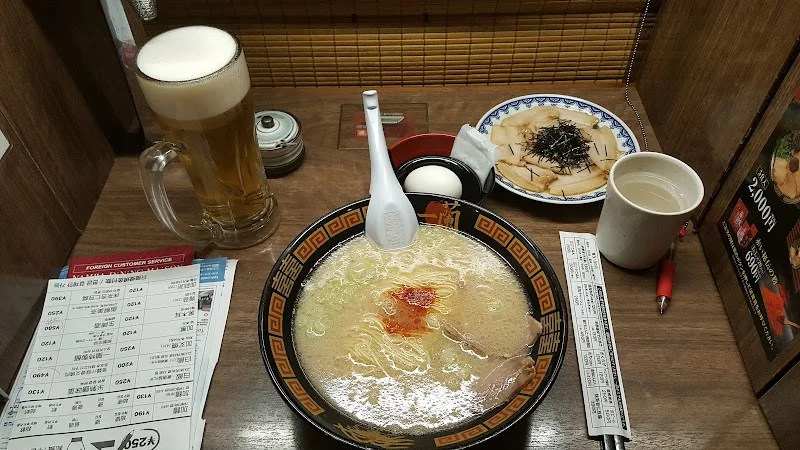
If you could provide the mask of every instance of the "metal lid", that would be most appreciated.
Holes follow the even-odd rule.
[[[255,116],[256,132],[259,146],[261,150],[274,150],[283,148],[289,143],[296,139],[300,131],[300,124],[291,114],[281,111],[258,111]]]

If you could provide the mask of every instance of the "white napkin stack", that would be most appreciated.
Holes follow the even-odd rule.
[[[450,157],[460,160],[468,165],[477,174],[481,181],[481,186],[484,185],[497,159],[497,154],[496,145],[492,143],[487,136],[480,133],[474,127],[465,124],[461,128],[456,138]]]

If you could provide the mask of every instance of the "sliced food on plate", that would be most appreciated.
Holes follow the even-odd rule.
[[[505,117],[499,125],[492,126],[489,139],[499,146],[498,173],[516,185],[531,192],[543,192],[563,197],[577,195],[595,190],[605,185],[612,166],[622,154],[613,133],[609,127],[600,125],[598,118],[584,112],[549,106],[539,106]]]
[[[548,185],[558,177],[552,171],[529,164],[515,165],[510,165],[505,163],[501,163],[497,165],[498,172],[515,184],[525,189],[537,192],[545,191]]]

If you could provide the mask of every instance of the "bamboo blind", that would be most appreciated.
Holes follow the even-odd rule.
[[[620,80],[624,78],[645,0],[350,0],[159,0],[159,18],[145,25],[149,36],[168,29],[188,24],[206,24],[223,28],[236,35],[243,44],[254,86],[298,86],[496,84],[537,81]]]

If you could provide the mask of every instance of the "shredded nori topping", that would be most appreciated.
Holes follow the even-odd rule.
[[[538,157],[539,161],[546,160],[559,167],[560,171],[571,173],[572,168],[581,167],[588,168],[590,164],[588,152],[590,139],[586,138],[572,121],[558,120],[558,125],[542,128],[523,143],[526,153]]]

